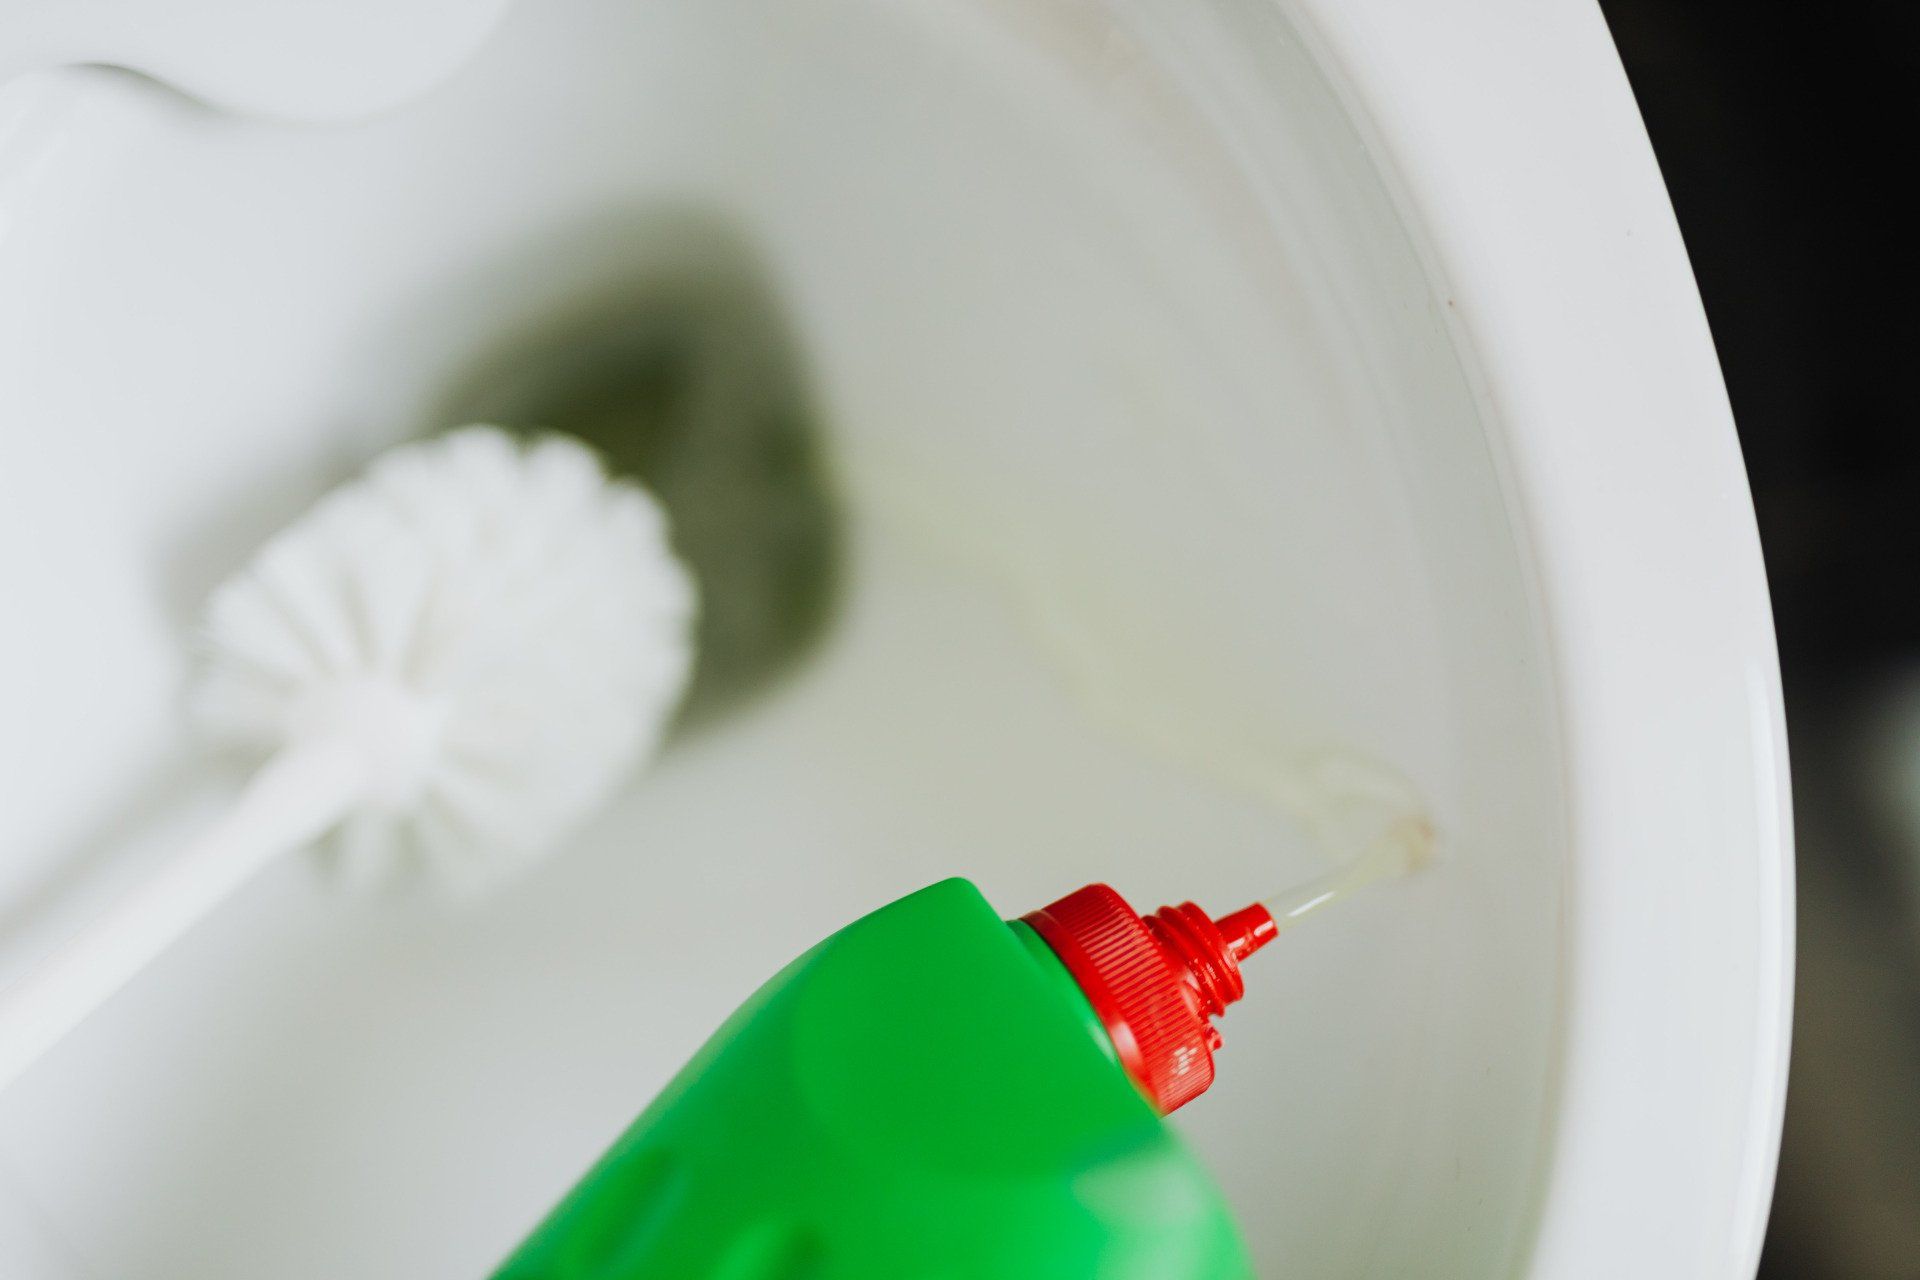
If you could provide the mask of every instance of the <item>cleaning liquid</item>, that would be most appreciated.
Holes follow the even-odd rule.
[[[1240,963],[1279,932],[1274,912],[1260,904],[1215,920],[1191,902],[1142,917],[1108,886],[1090,885],[1019,921],[1004,922],[972,884],[953,878],[917,892],[842,929],[785,968],[738,1010],[494,1277],[498,1280],[1068,1280],[1247,1280],[1253,1270],[1220,1190],[1163,1118],[1210,1085],[1220,1037],[1210,1021],[1244,993]],[[1287,906],[1294,919],[1352,886],[1331,885]]]

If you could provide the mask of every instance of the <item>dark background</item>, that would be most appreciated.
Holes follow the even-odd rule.
[[[1675,204],[1712,325],[1747,460],[1776,611],[1787,698],[1799,848],[1800,937],[1793,1061],[1779,1188],[1761,1274],[1766,1280],[1920,1278],[1920,414],[1920,278],[1914,245],[1920,205],[1920,2],[1851,0],[1805,5],[1693,3],[1686,0],[1602,0]]]

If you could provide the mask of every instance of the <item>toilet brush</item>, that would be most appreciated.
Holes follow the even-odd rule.
[[[394,450],[267,544],[249,567],[214,593],[205,612],[205,654],[190,692],[189,714],[212,737],[265,758],[222,819],[0,994],[0,1089],[266,863],[332,833],[345,868],[360,875],[409,857],[464,885],[488,881],[552,845],[600,807],[623,777],[656,749],[692,669],[693,584],[669,548],[661,509],[637,486],[610,480],[585,446],[555,435],[524,444],[494,427],[472,427]]]

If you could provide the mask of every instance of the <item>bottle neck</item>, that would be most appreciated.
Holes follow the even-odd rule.
[[[1211,1021],[1245,993],[1239,963],[1278,933],[1271,915],[1257,905],[1216,920],[1190,902],[1142,917],[1109,887],[1096,883],[1022,918],[1074,981],[1105,1032],[1118,1059],[1153,1104],[1165,1115],[1205,1091],[1214,1078],[1213,1055],[1222,1041]]]

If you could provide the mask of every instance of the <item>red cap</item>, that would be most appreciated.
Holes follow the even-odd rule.
[[[1109,885],[1097,884],[1085,887],[1024,918],[1074,977],[1110,1036],[1123,1065],[1162,1114],[1171,1112],[1206,1090],[1214,1078],[1212,1055],[1222,1040],[1210,1021],[1245,993],[1239,963],[1274,937],[1278,928],[1267,909],[1256,904],[1215,921],[1191,902],[1142,918]]]

